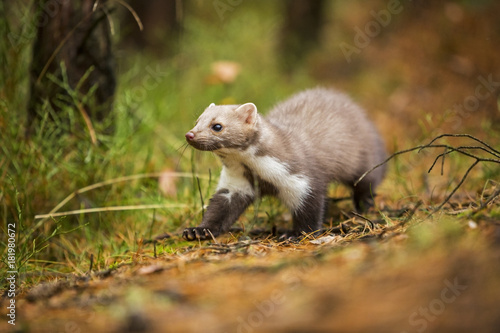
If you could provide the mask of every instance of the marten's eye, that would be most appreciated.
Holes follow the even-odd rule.
[[[212,130],[216,132],[220,132],[223,128],[224,127],[220,124],[215,124],[211,127],[212,129]]]

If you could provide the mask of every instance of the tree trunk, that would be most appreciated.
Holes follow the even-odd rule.
[[[323,23],[323,13],[325,8],[325,4],[324,0],[284,0],[284,23],[281,36],[280,51],[285,70],[291,70],[294,66],[298,65],[311,50],[319,44],[321,30]]]
[[[95,0],[65,1],[40,0],[39,15],[36,22],[38,27],[36,39],[34,44],[32,62],[30,68],[30,99],[28,103],[28,120],[30,125],[43,116],[40,112],[40,105],[48,101],[56,113],[60,111],[63,104],[72,104],[77,108],[87,123],[94,121],[102,121],[110,114],[116,85],[113,56],[111,46],[110,27],[107,17],[112,9],[107,6],[107,1],[102,1],[94,8]],[[83,104],[81,100],[72,98],[76,94],[69,92],[78,88],[79,97],[87,95],[95,85],[95,90],[89,100]],[[62,87],[48,77],[52,76],[61,82],[67,79],[68,86]],[[60,115],[63,120],[65,115]],[[88,77],[84,78],[87,73]]]
[[[129,3],[140,19],[143,25],[143,30],[139,31],[136,20],[130,15],[125,15],[123,20],[125,35],[121,43],[125,47],[133,47],[137,49],[144,50],[163,57],[176,55],[178,46],[178,42],[181,35],[183,26],[182,21],[183,12],[187,3],[179,0],[130,0]]]

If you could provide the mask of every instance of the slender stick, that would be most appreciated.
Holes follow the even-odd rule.
[[[198,190],[200,197],[201,204],[202,210],[202,218],[204,215],[205,211],[205,207],[204,200],[201,188],[200,180],[199,177],[196,177]]]
[[[444,171],[445,157],[447,153],[448,149],[446,148],[445,147],[444,153],[442,155],[441,171],[441,176],[445,175],[444,174]]]
[[[462,185],[472,169],[481,162],[490,162],[500,164],[500,152],[485,142],[468,134],[443,134],[434,138],[427,145],[421,145],[394,153],[388,157],[382,163],[378,164],[364,173],[354,184],[355,186],[372,171],[385,164],[396,156],[417,150],[419,152],[425,149],[432,148],[445,148],[444,152],[437,155],[428,171],[430,173],[440,158],[442,159],[441,170],[441,174],[443,174],[445,156],[454,152],[467,156],[475,160],[474,162],[467,170],[460,181],[446,198],[429,216],[440,210],[444,205],[448,203],[451,198]],[[464,137],[473,140],[482,144],[484,146],[463,146],[455,147],[445,144],[433,144],[438,140],[445,137]],[[482,151],[496,158],[490,158],[478,156],[470,152],[470,150],[477,151]],[[498,195],[496,192],[491,201]]]
[[[433,139],[428,145],[430,145],[434,142],[441,138],[446,137],[466,137],[476,141],[482,144],[492,151],[493,152],[499,155],[500,155],[500,151],[497,150],[492,147],[488,144],[481,140],[469,134],[442,134]]]
[[[80,194],[102,187],[115,184],[121,182],[146,178],[157,178],[163,175],[175,177],[189,178],[193,177],[191,173],[168,172],[170,173],[151,173],[131,175],[107,180],[94,184],[87,186],[75,191],[69,195],[57,205],[47,214],[36,216],[47,216],[44,219],[55,216],[54,213],[58,212],[65,204]],[[196,175],[196,176],[204,179],[208,178],[206,176]],[[46,221],[43,220],[38,223],[40,224]],[[38,228],[39,226],[38,224],[34,229]]]
[[[141,205],[119,206],[114,206],[94,208],[74,210],[72,211],[53,213],[37,215],[36,214],[35,219],[45,219],[64,216],[71,215],[94,213],[114,211],[142,210],[153,209],[181,208],[185,208],[189,206],[185,204],[153,204],[149,205]]]
[[[356,185],[370,173],[379,167],[384,165],[395,157],[399,155],[414,151],[423,148],[423,146],[419,146],[396,152],[388,157],[382,162],[376,165],[361,175],[358,179],[354,184],[355,187]]]
[[[469,173],[480,161],[478,160],[476,160],[468,169],[458,184],[452,191],[444,201],[432,212],[429,216],[440,210],[446,203],[448,203],[451,198],[458,189],[463,183],[467,177]]]

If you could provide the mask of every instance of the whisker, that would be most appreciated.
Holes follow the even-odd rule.
[[[189,146],[189,145],[190,144],[186,143],[184,144],[175,151],[180,151],[178,150],[182,149],[182,153],[181,151],[180,156],[176,164],[176,170],[178,169],[180,162],[186,150]]]
[[[182,155],[186,149],[189,144],[187,142],[183,144],[178,148],[177,147],[176,152],[178,152],[182,149],[183,149],[181,155],[182,157]]]
[[[182,158],[186,150],[189,146],[190,145],[186,143],[183,147],[184,147],[181,153],[181,156],[180,157]]]

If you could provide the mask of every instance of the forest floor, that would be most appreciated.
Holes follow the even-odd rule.
[[[396,211],[376,212],[365,215],[368,220],[355,216],[317,238],[305,238],[299,242],[281,242],[269,235],[236,237],[237,233],[213,241],[184,246],[169,254],[169,245],[182,242],[177,235],[143,245],[133,256],[133,261],[107,270],[58,276],[29,290],[17,298],[17,332],[315,332],[497,332],[500,325],[500,220],[491,217],[492,206],[471,217],[466,215],[457,218],[455,210],[444,210],[429,218],[424,208],[417,206]],[[8,325],[2,320],[0,329]]]

